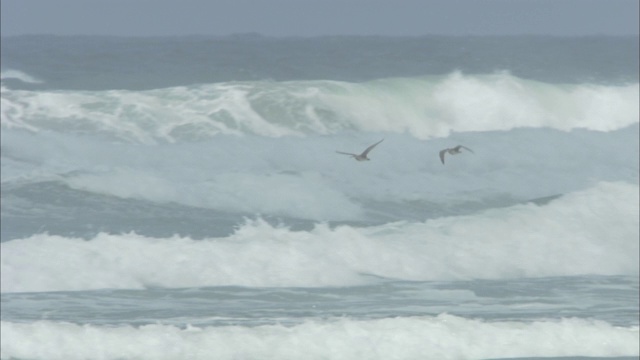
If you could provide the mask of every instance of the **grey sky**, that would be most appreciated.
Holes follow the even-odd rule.
[[[28,34],[148,36],[161,35],[223,35],[252,32],[273,36],[366,35],[424,35],[431,34],[464,35],[468,34],[485,35],[545,34],[567,36],[600,34],[611,35],[637,35],[639,31],[639,0],[171,0],[1,0],[1,36]]]

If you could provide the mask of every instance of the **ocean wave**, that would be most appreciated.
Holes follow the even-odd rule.
[[[43,81],[33,76],[21,71],[12,69],[0,70],[0,80],[4,80],[13,79],[26,83],[35,84],[39,84],[43,83]]]
[[[1,243],[1,292],[71,291],[108,288],[139,289],[150,287],[178,288],[233,285],[246,286],[302,286],[309,287],[358,285],[371,281],[370,276],[409,280],[458,280],[581,275],[585,274],[620,275],[637,274],[639,270],[639,213],[637,184],[602,183],[590,189],[565,195],[542,206],[528,204],[490,210],[471,215],[447,217],[419,222],[399,222],[364,228],[344,225],[333,228],[320,223],[312,231],[294,231],[284,227],[273,226],[262,220],[249,221],[228,237],[194,240],[188,237],[154,238],[133,234],[100,234],[91,240],[43,234]]]
[[[285,81],[230,82],[142,91],[111,90],[107,91],[45,91],[3,90],[1,120],[3,128],[25,128],[31,131],[48,130],[70,133],[93,133],[125,141],[144,143],[194,141],[209,139],[220,134],[251,134],[270,137],[303,136],[310,134],[332,134],[343,131],[407,133],[420,139],[448,136],[455,132],[489,131],[545,127],[562,130],[581,129],[612,131],[638,122],[640,117],[638,107],[639,87],[637,83],[623,86],[612,86],[592,84],[552,84],[522,79],[504,72],[486,75],[468,75],[456,72],[445,76],[382,79],[360,83],[336,81]]]
[[[99,174],[78,174],[63,181],[72,188],[127,199],[139,199],[162,203],[177,203],[195,207],[217,209],[229,212],[290,216],[305,219],[350,220],[361,220],[365,217],[363,209],[345,194],[331,187],[331,184],[318,173],[303,173],[289,174],[285,173],[253,174],[234,172],[216,175],[200,183],[189,185],[184,184],[176,186],[175,182],[153,174],[122,168]]]
[[[505,132],[458,133],[449,138],[423,141],[407,135],[344,133],[328,136],[289,137],[277,139],[258,136],[219,136],[213,141],[193,143],[145,145],[118,143],[96,136],[78,136],[45,131],[34,133],[21,130],[3,130],[2,135],[2,152],[3,216],[10,214],[12,193],[32,203],[23,210],[36,214],[42,206],[53,215],[76,210],[50,206],[64,203],[56,199],[103,196],[121,201],[144,201],[168,208],[171,204],[248,215],[278,216],[319,221],[367,221],[422,220],[448,214],[462,214],[492,207],[509,206],[520,202],[567,193],[586,188],[600,181],[638,182],[638,124],[611,133],[577,130],[570,132],[546,129],[522,129]],[[359,163],[335,151],[358,152],[382,137],[386,139],[370,155],[372,162]],[[460,143],[465,144],[476,152],[451,157],[444,166],[438,157],[439,150]],[[35,195],[26,198],[27,187],[31,187]],[[55,190],[50,189],[51,182],[58,184]]]
[[[309,321],[295,326],[269,325],[250,327],[229,326],[215,327],[184,327],[156,324],[137,327],[129,326],[110,327],[41,321],[26,323],[1,322],[2,358],[87,359],[91,358],[112,359],[132,358],[141,359],[173,359],[178,358],[201,359],[275,358],[280,359],[352,359],[356,358],[377,359],[447,359],[588,356],[614,357],[619,356],[638,356],[638,327],[616,327],[601,321],[573,318],[525,323],[512,321],[492,322],[464,318],[446,314],[433,317],[402,317],[360,321],[345,318]]]

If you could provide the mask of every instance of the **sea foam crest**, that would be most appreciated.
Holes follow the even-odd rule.
[[[463,359],[574,356],[598,356],[603,357],[638,356],[638,327],[622,328],[599,321],[576,319],[537,321],[531,323],[511,322],[489,322],[442,314],[437,316],[359,320],[342,319],[311,320],[295,326],[269,325],[250,327],[229,326],[204,328],[189,326],[182,329],[176,326],[156,324],[137,327],[127,326],[109,327],[40,321],[25,324],[1,321],[2,358],[86,359],[90,358],[113,359],[133,358],[138,359],[174,359],[178,358],[201,359],[257,359],[261,358],[288,359],[354,359],[358,358],[375,359]]]
[[[218,134],[253,134],[272,137],[330,134],[345,130],[406,133],[421,139],[447,136],[452,132],[506,130],[523,127],[546,127],[563,130],[582,128],[601,131],[615,130],[638,122],[640,112],[638,104],[639,88],[637,83],[621,86],[586,84],[551,84],[518,78],[507,73],[484,75],[469,75],[454,73],[446,76],[384,79],[360,83],[334,81],[232,82],[141,91],[42,91],[38,92],[5,90],[2,94],[2,126],[34,129],[47,129],[66,132],[95,132],[130,141],[147,143],[159,141],[190,141],[210,138]]]
[[[101,234],[90,240],[41,234],[1,243],[1,292],[26,292],[97,289],[105,288],[138,289],[149,287],[174,288],[234,285],[247,286],[341,286],[363,284],[372,280],[369,276],[420,281],[429,280],[495,279],[593,274],[608,275],[637,274],[639,270],[639,213],[637,184],[617,183],[602,183],[594,188],[566,195],[543,206],[530,204],[490,210],[467,216],[449,217],[414,223],[402,222],[363,228],[344,226],[333,228],[322,224],[310,231],[298,231],[272,226],[262,220],[250,221],[228,237],[197,240],[181,237],[151,238],[134,234]]]
[[[27,83],[38,84],[43,83],[43,81],[22,71],[12,69],[0,70],[0,80],[14,79]]]

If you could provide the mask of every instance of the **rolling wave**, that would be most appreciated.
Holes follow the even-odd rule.
[[[49,131],[33,132],[12,129],[2,131],[2,156],[3,216],[14,214],[13,208],[21,204],[19,213],[36,215],[43,205],[56,220],[59,214],[75,213],[71,200],[83,194],[86,198],[104,197],[118,201],[123,207],[137,208],[134,203],[124,206],[125,201],[148,202],[167,209],[173,205],[248,215],[279,216],[317,221],[361,221],[388,222],[402,219],[415,220],[464,213],[577,191],[591,186],[600,181],[621,181],[633,183],[638,181],[638,124],[617,131],[603,132],[576,130],[569,132],[547,129],[520,129],[507,132],[484,132],[458,133],[450,137],[423,141],[407,135],[344,133],[328,136],[287,137],[278,139],[258,136],[218,136],[215,140],[195,143],[163,144],[123,144],[99,137],[57,133]],[[372,162],[358,163],[334,151],[359,151],[381,136],[386,140],[371,153]],[[438,150],[461,142],[476,152],[455,156],[443,166],[438,157]],[[55,200],[67,197],[66,203]],[[16,213],[16,221],[24,218]]]
[[[371,281],[369,276],[416,281],[438,280],[497,279],[594,274],[603,275],[630,275],[639,272],[638,256],[639,218],[637,184],[602,183],[593,188],[565,195],[545,205],[528,204],[484,211],[471,215],[446,217],[419,222],[398,222],[370,227],[340,226],[333,228],[321,223],[309,231],[294,231],[285,227],[273,226],[262,220],[249,221],[230,236],[197,240],[186,237],[154,238],[133,234],[100,234],[88,241],[78,238],[41,234],[2,243],[2,292],[65,291],[109,288],[140,289],[151,287],[177,288],[233,285],[267,287],[297,286],[312,287],[358,285]]]
[[[115,90],[103,91],[31,91],[3,89],[1,121],[4,128],[24,128],[31,131],[48,130],[71,133],[94,133],[118,140],[141,143],[199,141],[221,134],[241,135],[246,134],[273,137],[335,134],[341,131],[351,131],[406,133],[420,139],[448,136],[454,132],[499,131],[525,127],[535,128],[542,127],[564,130],[580,128],[601,131],[612,131],[639,122],[638,104],[639,90],[638,84],[615,86],[588,84],[553,84],[521,79],[504,72],[486,75],[467,75],[457,72],[444,76],[382,79],[360,83],[339,81],[231,82],[140,91]]]

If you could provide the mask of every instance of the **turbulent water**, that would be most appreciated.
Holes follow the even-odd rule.
[[[229,37],[135,38],[26,36],[2,38],[1,137],[1,241],[1,359],[360,359],[639,358],[639,98],[637,37],[446,37],[380,38],[376,37],[266,38],[249,34]],[[363,163],[335,151],[358,153],[384,138]],[[439,151],[460,144],[472,150],[446,156],[442,164]]]

